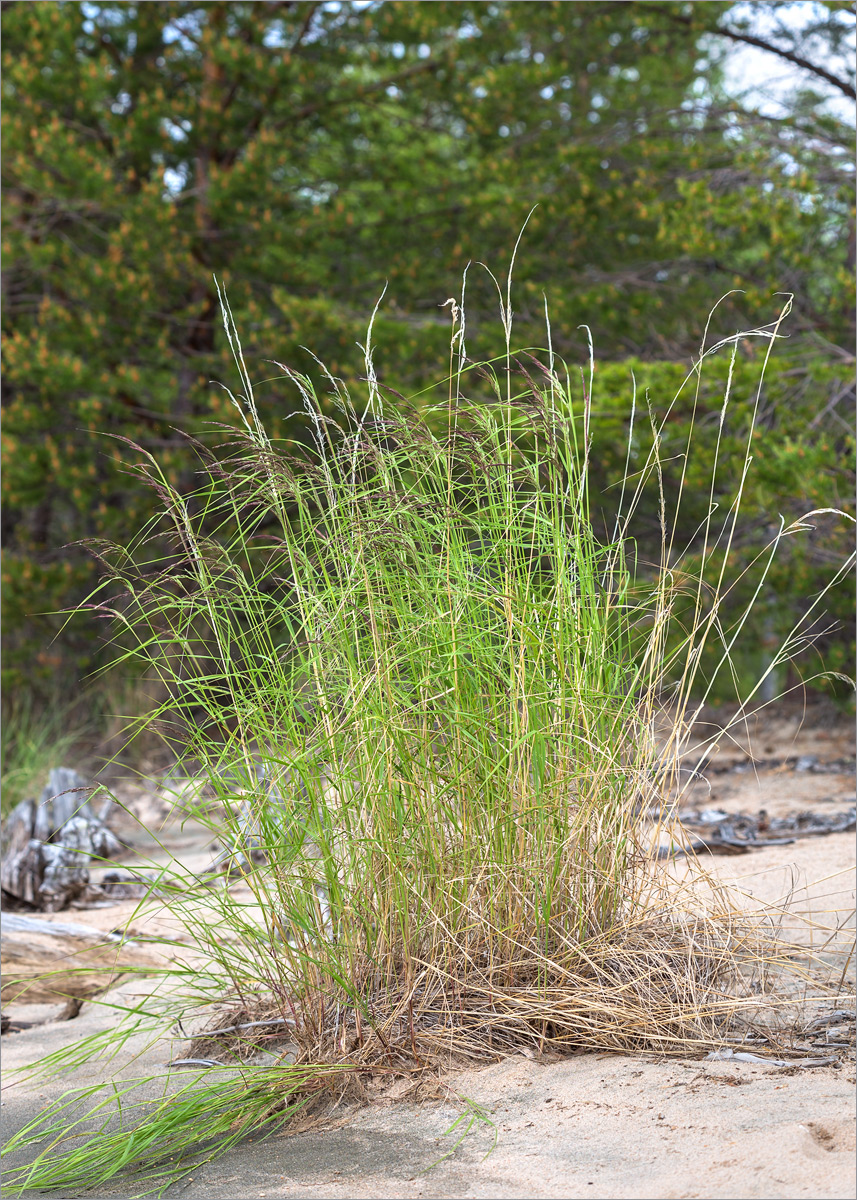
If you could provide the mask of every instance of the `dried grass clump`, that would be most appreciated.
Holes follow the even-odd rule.
[[[356,1022],[332,1013],[321,1029],[298,1029],[295,1035],[306,1061],[350,1062],[364,1067],[391,1066],[403,1071],[442,1068],[465,1062],[487,1062],[528,1049],[536,1053],[579,1050],[653,1051],[665,1054],[687,1054],[721,1039],[738,1007],[736,952],[704,922],[696,932],[667,919],[647,918],[635,928],[617,929],[585,945],[567,945],[547,958],[541,947],[525,937],[507,946],[506,957],[495,946],[479,955],[451,949],[447,964],[415,964],[422,968],[410,985],[394,992],[385,987],[383,1009],[376,1013],[370,1029],[359,1032]],[[489,956],[505,961],[489,968]]]

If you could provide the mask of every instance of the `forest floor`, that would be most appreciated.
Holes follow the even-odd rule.
[[[382,1094],[366,1105],[341,1113],[324,1128],[247,1141],[179,1183],[168,1194],[187,1200],[259,1200],[263,1197],[468,1197],[713,1198],[851,1198],[855,1192],[854,1043],[852,1018],[850,1043],[816,1044],[811,1053],[835,1059],[821,1067],[707,1060],[703,1055],[661,1061],[650,1055],[587,1054],[538,1060],[517,1055],[485,1068],[457,1072],[441,1081],[438,1100],[416,1104]],[[687,798],[687,807],[786,816],[805,810],[831,815],[855,803],[854,723],[820,704],[806,711],[778,705],[746,734],[723,745]],[[805,937],[817,938],[819,926],[854,929],[855,841],[851,833],[835,833],[735,855],[701,855],[706,869],[763,903],[775,904],[787,896]],[[22,1028],[3,1037],[3,1130],[7,1137],[68,1087],[94,1080],[92,1064],[58,1080],[16,1083],[10,1072],[116,1023],[116,1008],[149,986],[139,980],[122,983],[99,1002],[87,1003],[75,1021],[57,1021],[58,1009],[43,1005],[9,1005],[3,1009]],[[167,911],[123,901],[109,908],[45,915],[44,920],[70,920],[104,930],[128,927],[133,934],[178,933]],[[200,826],[167,822],[159,836],[163,849],[199,871],[212,862],[211,838]],[[165,1040],[147,1049],[131,1040],[121,1053],[120,1076],[158,1075],[179,1047]],[[447,1132],[462,1112],[461,1096],[484,1108],[492,1123],[478,1126],[453,1150],[463,1127]],[[94,1200],[129,1196],[138,1190],[126,1180],[81,1193]],[[129,786],[128,797],[143,805],[147,791]],[[53,1200],[73,1200],[68,1191],[40,1192]]]

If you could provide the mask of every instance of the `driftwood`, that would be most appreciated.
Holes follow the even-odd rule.
[[[857,811],[852,807],[845,811],[828,815],[804,811],[782,818],[772,818],[763,809],[756,815],[744,813],[732,814],[716,809],[686,812],[681,815],[681,825],[694,836],[691,847],[694,851],[731,854],[744,853],[767,846],[788,845],[801,838],[823,836],[833,833],[854,831],[857,820]]]
[[[50,921],[20,914],[4,913],[0,919],[0,998],[5,1003],[54,1003],[61,1000],[67,1000],[67,1016],[76,1015],[82,1002],[98,995],[116,984],[123,975],[129,972],[152,974],[164,969],[166,963],[152,949],[114,934],[101,932],[85,925]]]
[[[293,801],[289,805],[264,764],[255,768],[256,780],[241,779],[229,772],[222,774],[219,784],[231,789],[238,795],[248,796],[243,800],[238,816],[237,839],[225,833],[220,835],[222,849],[206,872],[210,876],[225,874],[227,879],[241,876],[257,865],[267,862],[267,855],[263,847],[258,811],[260,798],[264,797],[265,818],[270,827],[285,834],[294,816],[295,801],[308,801],[309,795],[305,785],[301,781],[297,784]]]
[[[57,911],[75,902],[85,901],[89,888],[89,865],[92,858],[105,859],[122,851],[122,845],[106,825],[104,819],[110,800],[95,816],[87,799],[90,789],[85,779],[65,767],[53,769],[39,801],[25,800],[16,806],[2,826],[2,859],[0,873],[4,902],[34,910]]]

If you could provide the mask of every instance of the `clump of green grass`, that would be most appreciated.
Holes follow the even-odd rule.
[[[47,782],[50,769],[68,764],[85,743],[91,731],[90,723],[71,707],[45,707],[38,704],[31,695],[24,693],[21,697],[8,703],[0,728],[0,755],[2,759],[2,771],[0,775],[0,794],[2,798],[2,816],[6,816],[21,800],[38,797]]]
[[[137,639],[135,655],[169,673],[173,693],[209,715],[186,735],[188,757],[201,762],[217,800],[193,810],[232,851],[229,866],[245,887],[202,893],[177,865],[173,907],[212,966],[187,983],[202,1005],[219,998],[232,1012],[277,1014],[290,1031],[294,1059],[262,1075],[241,1075],[230,1095],[231,1125],[190,1095],[184,1108],[148,1101],[131,1151],[116,1158],[113,1135],[97,1133],[67,1157],[50,1148],[14,1178],[18,1187],[79,1186],[189,1150],[195,1132],[223,1149],[255,1122],[282,1113],[336,1072],[341,1088],[356,1087],[373,1070],[414,1078],[458,1062],[488,1061],[516,1050],[604,1049],[685,1053],[718,1043],[765,982],[770,953],[749,921],[710,883],[697,893],[654,859],[640,812],[675,798],[679,757],[710,682],[698,678],[701,650],[717,641],[724,670],[748,612],[723,620],[723,578],[685,577],[670,533],[683,497],[661,494],[662,560],[645,569],[634,561],[633,518],[643,487],[660,485],[659,432],[670,414],[634,416],[653,422],[654,450],[638,477],[626,473],[613,537],[599,541],[590,518],[588,476],[597,411],[593,368],[575,381],[552,353],[512,355],[510,291],[500,296],[506,352],[494,363],[467,363],[463,305],[453,304],[448,396],[426,410],[385,399],[366,346],[366,392],[359,404],[328,374],[337,420],[307,377],[283,366],[307,414],[308,444],[301,450],[277,447],[265,432],[227,303],[223,318],[243,384],[235,405],[244,424],[224,459],[200,447],[203,481],[193,498],[177,495],[153,457],[143,454],[138,469],[160,495],[175,544],[171,558],[140,568],[140,546],[103,556],[124,594],[112,611]],[[717,519],[713,502],[702,538],[724,561],[740,506],[740,487],[730,511]],[[775,546],[799,527],[780,530],[756,568],[760,594]],[[694,388],[712,350],[704,350],[684,385]],[[797,629],[770,669],[801,644]],[[773,346],[780,322],[753,335]],[[664,740],[653,732],[668,709],[671,729]],[[738,337],[714,349],[735,356]],[[151,719],[167,721],[173,708],[167,703]],[[157,1185],[181,1172],[177,1160]]]

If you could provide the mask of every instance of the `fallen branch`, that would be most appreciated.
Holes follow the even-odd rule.
[[[91,999],[116,984],[123,975],[130,972],[152,974],[164,969],[165,961],[140,945],[115,934],[101,932],[84,925],[52,921],[16,913],[4,913],[0,919],[0,967],[2,974],[0,997],[4,1003],[50,1003],[62,1000],[69,1001],[68,1016],[76,1015],[83,1001]]]

